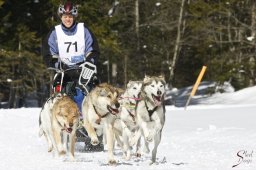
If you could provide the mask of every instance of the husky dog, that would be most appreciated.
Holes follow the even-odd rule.
[[[129,81],[129,82],[125,91],[121,96],[119,102],[121,105],[120,118],[116,119],[114,125],[114,127],[115,137],[118,143],[121,147],[123,151],[123,157],[127,160],[129,160],[131,156],[131,148],[133,144],[130,143],[130,141],[133,137],[138,132],[139,128],[139,127],[136,120],[135,109],[136,104],[139,99],[139,95],[141,91],[142,83],[142,81]]]
[[[39,135],[41,136],[44,134],[48,143],[48,152],[51,152],[53,148],[60,155],[66,154],[66,151],[69,150],[70,159],[74,160],[74,150],[76,137],[75,135],[76,129],[78,125],[79,115],[79,110],[75,102],[65,95],[58,94],[49,98],[43,107],[40,114],[39,120],[40,130]],[[69,149],[67,142],[69,138]]]
[[[151,163],[155,163],[156,159],[157,148],[161,140],[161,136],[163,125],[164,127],[165,119],[165,109],[164,102],[165,88],[165,84],[166,84],[163,76],[155,77],[151,77],[145,76],[141,92],[141,100],[139,100],[136,109],[136,117],[142,133],[144,137],[145,141],[145,151],[149,153],[148,142],[152,142],[154,139],[154,149],[152,150],[152,154]]]
[[[88,135],[91,139],[91,144],[94,145],[100,144],[97,135],[99,136],[106,132],[106,140],[109,157],[109,164],[115,164],[116,162],[114,158],[113,151],[114,138],[113,129],[113,124],[117,114],[119,113],[119,109],[120,105],[118,102],[119,93],[118,89],[106,83],[102,83],[94,88],[87,96],[84,100],[83,102],[82,109],[83,118],[84,122],[84,126],[88,134]]]

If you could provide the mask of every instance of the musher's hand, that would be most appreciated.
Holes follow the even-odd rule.
[[[94,54],[95,53],[90,52],[89,53],[85,55],[85,61],[88,62],[93,63],[91,64],[96,64],[95,58],[96,58]]]
[[[95,75],[97,74],[95,74],[92,79],[91,81],[92,81],[93,86],[97,86],[100,82],[97,76]]]

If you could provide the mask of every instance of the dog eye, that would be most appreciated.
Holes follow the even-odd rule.
[[[111,98],[111,95],[107,95],[108,98]]]
[[[151,87],[156,87],[153,85],[151,85]]]
[[[132,88],[136,90],[137,88],[136,87]]]

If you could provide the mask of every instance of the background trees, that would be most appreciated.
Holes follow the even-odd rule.
[[[230,81],[237,90],[248,86],[255,85],[255,61],[255,32],[256,2],[252,0],[227,0],[223,1],[197,0],[108,0],[104,1],[98,0],[75,0],[79,5],[79,15],[78,20],[87,24],[97,37],[101,50],[101,56],[99,61],[98,70],[102,81],[121,86],[125,85],[127,81],[131,79],[135,80],[143,78],[145,74],[154,75],[164,74],[169,84],[176,87],[180,87],[193,84],[203,64],[208,66],[205,80],[220,82]],[[45,87],[49,82],[49,75],[42,61],[41,50],[42,39],[46,36],[51,27],[60,22],[56,13],[60,0],[26,0],[22,1],[16,0],[0,0],[0,16],[1,20],[0,27],[0,101],[9,101],[9,107],[16,107],[17,99],[25,97],[33,91],[38,99],[44,98]]]

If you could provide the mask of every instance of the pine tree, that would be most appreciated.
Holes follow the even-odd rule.
[[[0,36],[1,36],[0,45],[1,50],[0,54],[4,61],[0,63],[0,75],[1,79],[0,84],[2,91],[3,100],[9,100],[9,107],[16,107],[23,106],[23,100],[30,92],[39,90],[38,86],[42,80],[44,67],[40,55],[40,39],[37,35],[37,31],[33,31],[32,16],[35,15],[31,13],[32,6],[30,1],[23,2],[19,1],[11,0],[13,1],[7,1],[2,5],[2,9],[0,13],[1,18],[3,18],[1,25]],[[28,9],[26,5],[30,5]]]

